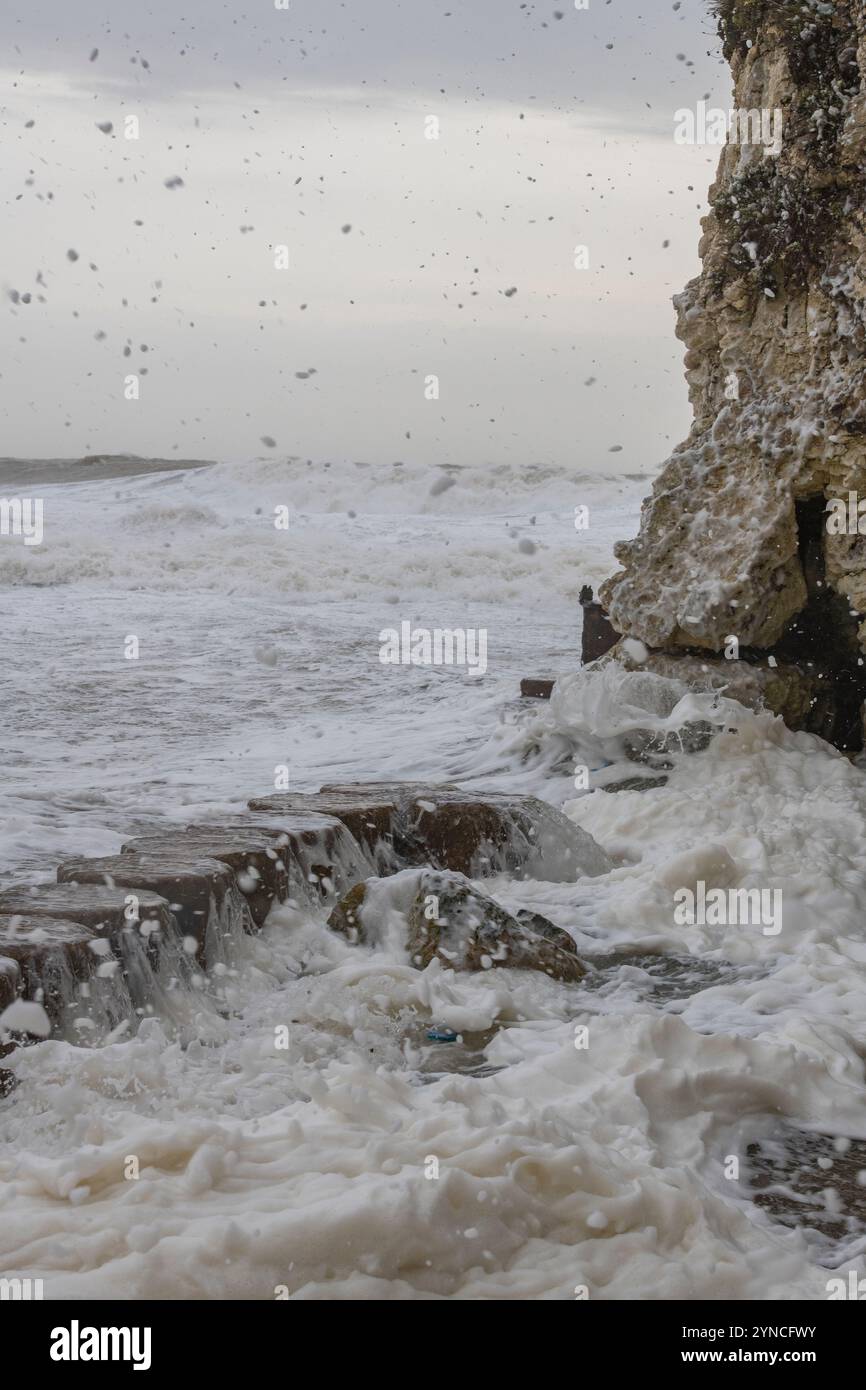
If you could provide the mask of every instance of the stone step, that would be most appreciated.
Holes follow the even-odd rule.
[[[533,798],[499,793],[470,793],[450,783],[432,785],[415,782],[328,784],[316,794],[280,794],[250,801],[251,811],[289,815],[308,810],[338,818],[372,856],[378,873],[388,873],[408,865],[425,864],[478,876],[519,868],[536,857],[540,835],[559,834],[564,844],[587,851],[593,842],[551,807]],[[595,847],[597,865],[605,858]],[[578,853],[575,859],[575,877],[580,868]]]
[[[435,783],[407,781],[376,782],[323,784],[318,795],[333,794],[349,797],[360,797],[388,799],[399,805],[403,805],[416,797],[430,793],[436,793],[442,796],[448,793],[465,794],[459,784],[448,782]]]
[[[288,877],[288,895],[290,900],[300,897],[302,901],[316,903],[325,897],[336,897],[374,870],[374,860],[368,849],[360,845],[344,823],[335,817],[312,812],[287,814],[251,812],[231,824],[188,826],[187,833],[209,835],[215,831],[228,842],[239,833],[256,833],[273,837],[268,843],[277,850]]]
[[[236,928],[252,930],[251,917],[233,871],[228,864],[212,858],[167,851],[159,854],[124,853],[103,858],[68,860],[57,869],[58,883],[99,884],[154,893],[168,902],[183,937],[194,940],[196,957],[208,965],[220,958],[224,936]]]
[[[67,882],[13,887],[0,892],[0,914],[23,913],[32,916],[52,916],[87,926],[97,934],[113,940],[125,931],[146,927],[145,935],[176,932],[176,924],[168,902],[164,897],[150,891],[128,892],[124,888],[95,883],[80,886]]]
[[[371,857],[371,866],[378,866],[386,872],[395,867],[394,854],[394,837],[397,830],[397,806],[393,798],[383,794],[366,795],[363,790],[359,793],[352,791],[344,795],[277,794],[252,800],[248,803],[250,811],[290,819],[312,813],[337,820],[343,824],[356,841]]]
[[[452,784],[385,783],[381,784],[334,784],[322,787],[317,799],[324,805],[327,798],[351,798],[354,805],[367,799],[392,805],[392,845],[404,865],[422,864],[479,877],[507,871],[562,881],[608,872],[612,862],[591,837],[551,806],[535,798],[515,794],[467,791]]]
[[[123,844],[120,853],[156,857],[181,855],[190,862],[207,859],[219,861],[231,868],[235,875],[239,889],[244,895],[254,924],[259,927],[263,924],[274,901],[283,902],[287,899],[289,882],[281,839],[278,832],[252,828],[246,829],[203,826],[193,826],[177,832],[137,837]]]
[[[80,923],[52,916],[5,913],[0,915],[0,957],[13,962],[16,969],[15,994],[27,1000],[41,1003],[52,1025],[58,1025],[78,985],[89,982],[101,963],[99,937],[96,933]],[[4,989],[9,990],[9,974],[4,972]]]
[[[296,894],[311,902],[339,896],[376,873],[389,875],[408,865],[478,876],[510,868],[557,879],[606,872],[611,863],[591,838],[547,804],[521,795],[469,792],[451,783],[392,782],[330,785],[313,795],[279,794],[250,801],[250,813],[231,825],[195,824],[177,832],[140,836],[124,844],[119,855],[68,860],[57,869],[57,884],[11,888],[0,894],[1,999],[11,993],[43,995],[49,1017],[58,1018],[77,988],[97,977],[96,995],[113,972],[96,970],[107,950],[122,960],[122,977],[112,998],[78,1014],[78,1024],[127,1006],[140,1014],[160,999],[157,977],[166,953],[174,952],[169,990],[195,961],[210,966],[226,957],[226,938],[262,925],[272,906]],[[546,842],[554,842],[561,862],[554,873],[543,859]],[[128,919],[132,898],[137,919]]]
[[[0,893],[0,914],[19,913],[32,917],[54,917],[86,926],[97,936],[106,939],[114,956],[119,960],[132,1000],[138,1006],[147,1007],[155,990],[155,973],[162,968],[180,978],[188,977],[191,967],[190,958],[183,952],[178,924],[167,900],[154,892],[107,886],[102,883],[63,883],[15,887]]]

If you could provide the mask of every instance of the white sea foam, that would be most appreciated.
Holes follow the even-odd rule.
[[[724,1158],[779,1122],[866,1138],[865,784],[862,771],[812,737],[790,734],[774,718],[670,690],[650,709],[635,682],[566,680],[551,707],[521,708],[515,698],[520,675],[574,672],[578,637],[577,589],[611,570],[610,541],[634,530],[641,485],[477,469],[444,491],[367,469],[333,476],[295,464],[288,496],[283,463],[270,459],[250,466],[46,489],[44,553],[0,550],[3,582],[17,585],[8,636],[25,663],[4,681],[15,736],[0,820],[6,875],[47,877],[63,855],[112,852],[137,829],[235,812],[249,795],[271,790],[274,764],[288,763],[294,787],[356,777],[438,777],[539,795],[561,805],[616,861],[610,873],[574,882],[487,880],[482,886],[512,909],[538,910],[571,932],[586,958],[630,952],[592,988],[507,969],[460,977],[434,963],[420,975],[397,949],[347,946],[310,908],[280,909],[233,965],[231,1006],[201,1042],[175,1038],[154,1018],[134,1036],[87,1049],[52,1039],[15,1057],[20,1087],[0,1105],[0,1262],[5,1274],[44,1278],[46,1297],[292,1298],[573,1298],[585,1285],[591,1298],[823,1298],[832,1261],[863,1271],[862,1241],[822,1250],[747,1206],[744,1184],[724,1180]],[[492,662],[481,683],[425,669],[384,670],[375,658],[377,631],[393,622],[395,596],[414,620],[489,626]],[[650,721],[667,733],[688,717],[715,730],[703,751],[673,754],[667,784],[649,791],[575,794],[571,769],[620,758],[623,734]],[[677,925],[672,893],[695,884],[782,889],[783,932]],[[631,957],[636,949],[690,957],[706,975],[694,994],[666,995]],[[300,510],[288,534],[276,533],[267,513],[281,501]],[[465,1033],[464,1047],[427,1041],[431,1024]],[[590,532],[573,531],[573,505],[590,500]],[[125,634],[141,636],[139,664],[123,662]],[[140,1177],[124,1177],[129,1156],[138,1158]]]

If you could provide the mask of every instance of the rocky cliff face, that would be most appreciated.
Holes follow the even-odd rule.
[[[716,0],[719,30],[734,79],[733,109],[781,115],[782,137],[776,154],[759,141],[747,142],[741,120],[723,149],[701,240],[702,272],[675,301],[694,418],[690,435],[666,464],[645,504],[638,537],[615,548],[622,567],[600,594],[616,629],[668,653],[722,654],[731,636],[738,640],[740,660],[765,665],[770,654],[833,686],[841,708],[830,736],[843,747],[859,746],[866,628],[866,534],[828,530],[826,508],[833,499],[866,498],[866,94],[866,0]]]

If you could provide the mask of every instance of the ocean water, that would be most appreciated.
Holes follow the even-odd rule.
[[[29,490],[15,471],[19,494],[43,498],[44,540],[30,547],[17,537],[0,537],[0,577],[5,635],[17,658],[3,672],[7,751],[0,809],[0,881],[24,869],[52,874],[59,857],[112,853],[132,829],[243,807],[249,797],[274,791],[274,767],[288,766],[291,788],[308,791],[335,777],[464,776],[487,768],[479,753],[489,728],[510,715],[522,676],[570,671],[579,650],[581,582],[605,577],[617,526],[632,527],[645,483],[574,476],[549,468],[424,469],[316,465],[278,459],[85,482],[77,465],[70,485],[41,483],[59,469],[38,467]],[[379,662],[380,632],[408,621],[419,626],[487,629],[487,672],[481,677],[446,667],[393,667]],[[576,506],[589,506],[589,530],[574,528]],[[275,508],[288,507],[288,530],[275,527]],[[138,658],[124,656],[128,637],[138,638]]]
[[[419,974],[397,950],[351,948],[325,930],[321,913],[283,908],[231,960],[224,1016],[208,1015],[197,1035],[148,1018],[137,1032],[79,1046],[53,1038],[15,1056],[19,1087],[0,1104],[0,1269],[44,1281],[46,1298],[823,1299],[833,1271],[863,1270],[865,1242],[855,1225],[829,1236],[786,1226],[751,1204],[746,1150],[790,1127],[848,1141],[866,1138],[866,936],[863,919],[864,772],[812,737],[792,734],[770,717],[692,697],[686,709],[718,730],[703,751],[673,756],[667,784],[645,792],[576,791],[574,765],[603,769],[634,719],[632,692],[614,676],[579,677],[580,587],[611,573],[613,540],[633,533],[648,481],[539,466],[428,470],[270,458],[202,468],[52,467],[7,477],[44,501],[44,543],[0,538],[5,763],[0,795],[0,877],[4,884],[50,880],[62,857],[113,853],[132,833],[234,812],[273,789],[276,768],[285,767],[296,791],[348,779],[451,779],[476,788],[523,790],[565,809],[614,859],[611,873],[570,883],[497,878],[484,886],[508,905],[540,911],[571,932],[594,972],[583,986],[507,969],[460,977],[434,966]],[[785,908],[781,931],[677,924],[670,907],[674,889],[697,885],[779,888]],[[382,665],[379,633],[401,624],[486,630],[487,670]],[[517,698],[522,675],[562,676],[551,706]],[[462,1045],[429,1044],[431,1023],[462,1032]],[[832,1159],[818,1209],[838,1209]],[[589,507],[589,529],[573,525],[579,506]],[[273,1045],[279,1028],[289,1029],[289,1049]]]

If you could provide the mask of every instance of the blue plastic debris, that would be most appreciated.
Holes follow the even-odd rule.
[[[448,1043],[455,1042],[458,1038],[458,1034],[450,1029],[442,1027],[431,1027],[427,1032],[427,1037],[429,1041]]]

